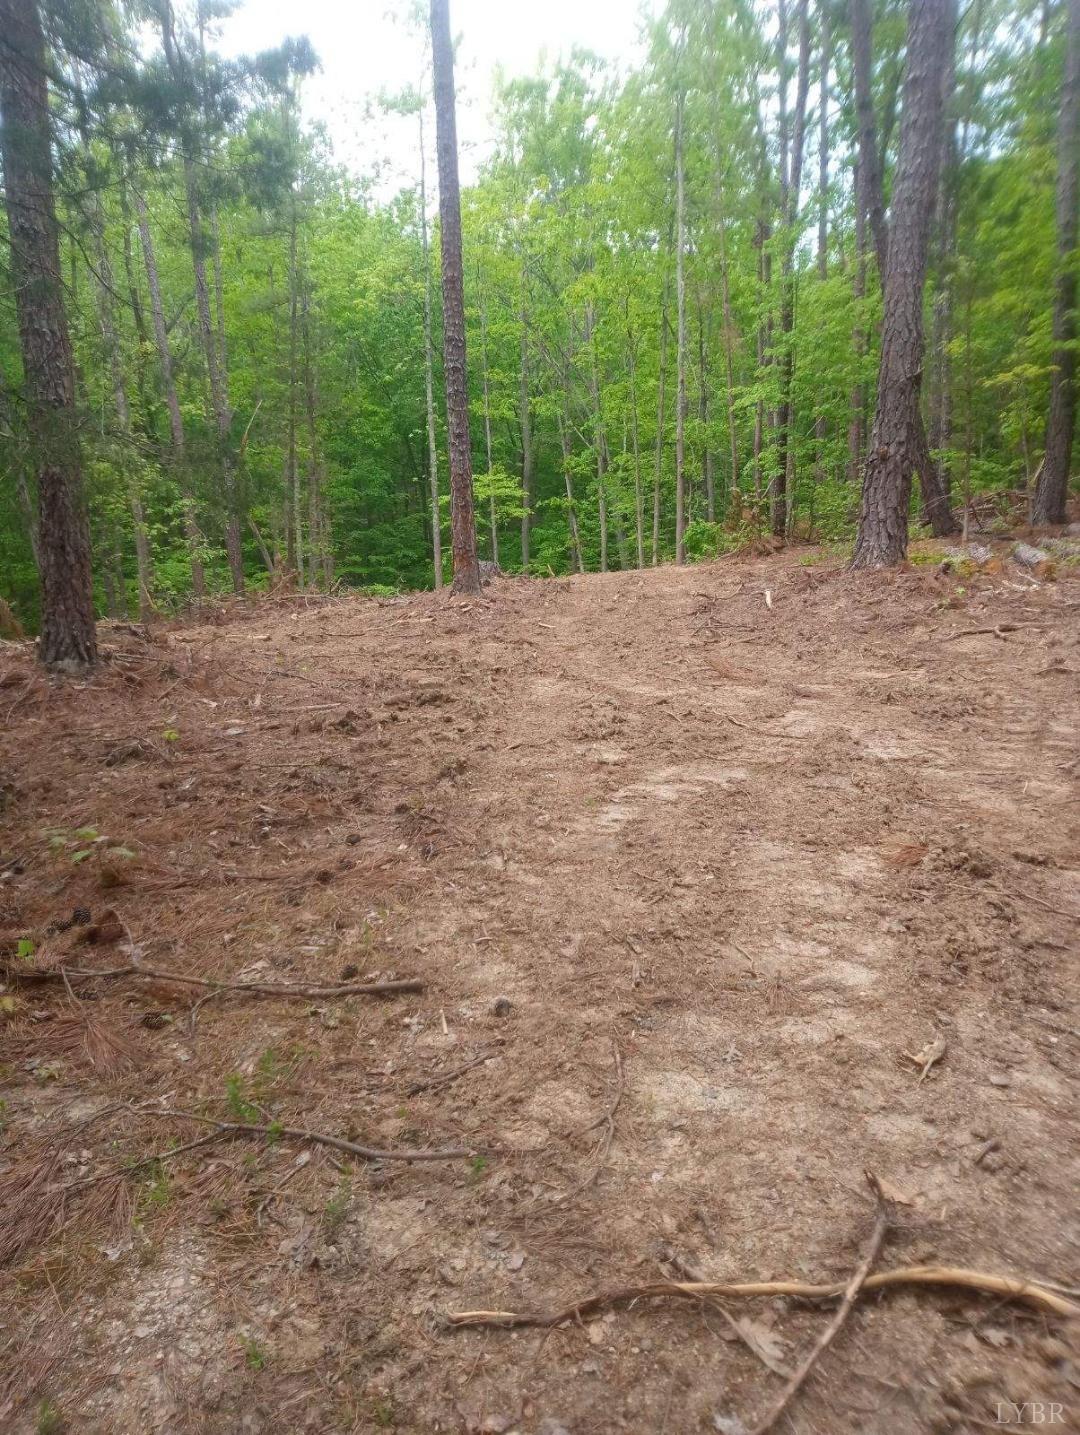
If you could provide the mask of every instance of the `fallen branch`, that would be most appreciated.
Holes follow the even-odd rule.
[[[787,1409],[808,1377],[816,1362],[839,1333],[868,1277],[882,1245],[888,1222],[888,1210],[877,1178],[868,1170],[866,1178],[875,1197],[877,1207],[874,1227],[862,1259],[847,1285],[840,1305],[807,1356],[789,1378],[784,1388],[766,1414],[753,1428],[749,1435],[767,1435]]]
[[[1022,628],[1030,627],[1043,628],[1043,624],[1021,623],[1002,623],[997,625],[985,627],[972,628],[944,636],[942,641],[949,642],[976,635],[992,635],[1003,640],[1006,634],[1018,631]]]
[[[807,740],[814,734],[801,734],[765,731],[743,722],[724,712],[723,716],[734,725],[762,737],[772,739]]]
[[[448,1313],[446,1322],[453,1327],[469,1326],[553,1328],[615,1306],[647,1298],[683,1297],[694,1300],[711,1295],[732,1298],[786,1295],[807,1299],[828,1299],[844,1295],[844,1283],[818,1284],[789,1280],[732,1283],[718,1282],[655,1282],[619,1288],[587,1296],[556,1312],[516,1312],[481,1310]],[[861,1284],[860,1293],[897,1286],[926,1285],[963,1288],[1029,1305],[1038,1310],[1070,1318],[1080,1318],[1080,1306],[1034,1281],[991,1274],[961,1267],[917,1266],[872,1274]]]
[[[438,1074],[428,1079],[412,1083],[406,1090],[406,1095],[411,1097],[429,1090],[439,1090],[451,1084],[461,1076],[495,1058],[499,1054],[492,1051],[486,1051],[470,1061],[449,1071]]]
[[[371,983],[315,985],[296,983],[231,982],[199,977],[170,970],[148,968],[140,965],[101,969],[79,969],[70,967],[54,970],[18,963],[3,962],[2,967],[6,976],[24,980],[61,980],[65,977],[82,979],[131,977],[139,979],[171,982],[202,987],[214,993],[239,992],[256,995],[310,998],[343,997],[353,995],[384,995],[422,992],[425,984],[419,979],[405,979]]]
[[[257,1138],[293,1139],[330,1148],[369,1161],[384,1161],[423,1162],[473,1158],[479,1153],[475,1147],[464,1147],[417,1149],[374,1148],[322,1133],[272,1124],[263,1125],[224,1122],[184,1110],[163,1109],[155,1114],[189,1120],[214,1127],[222,1136],[234,1136],[252,1139]]]

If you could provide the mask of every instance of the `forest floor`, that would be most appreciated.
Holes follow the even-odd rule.
[[[91,682],[49,684],[15,644],[0,657],[0,950],[15,971],[0,1009],[0,1428],[17,1432],[377,1431],[542,1435],[751,1430],[829,1318],[823,1307],[782,1297],[716,1306],[696,1301],[637,1301],[551,1331],[447,1328],[448,1311],[552,1309],[596,1290],[698,1270],[712,1279],[846,1281],[874,1224],[865,1168],[883,1182],[893,1217],[878,1267],[942,1263],[1078,1286],[1077,970],[1080,587],[1074,570],[1044,580],[996,563],[997,572],[850,574],[825,553],[808,551],[550,582],[504,578],[477,599],[264,599],[149,633],[102,628],[111,659]],[[790,1433],[980,1431],[1015,1420],[1001,1402],[1059,1405],[1061,1428],[1080,1428],[1080,1360],[1069,1328],[1023,1306],[943,1287],[865,1295],[777,1428]],[[137,976],[77,977],[74,972],[131,966],[221,980],[318,983],[418,977],[422,994],[279,999]],[[249,1140],[164,1111],[331,1134],[381,1148],[464,1147],[442,1162],[362,1161],[289,1133]]]

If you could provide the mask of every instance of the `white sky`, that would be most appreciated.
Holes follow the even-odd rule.
[[[307,34],[320,58],[322,71],[304,84],[307,117],[326,123],[337,159],[355,173],[370,174],[376,165],[383,165],[380,190],[389,194],[415,178],[415,121],[401,122],[370,114],[367,102],[381,90],[396,91],[419,81],[425,61],[424,39],[393,14],[403,7],[392,0],[244,0],[222,27],[222,49],[228,54],[251,53],[277,45],[286,35]],[[471,180],[486,154],[491,133],[490,100],[494,75],[499,66],[510,76],[534,73],[544,52],[552,59],[578,45],[621,63],[635,58],[642,0],[451,0],[451,26],[458,43],[456,62],[459,139],[463,182]]]

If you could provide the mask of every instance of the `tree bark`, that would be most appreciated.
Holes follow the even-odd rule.
[[[486,300],[481,289],[482,390],[487,477],[490,481],[493,471],[493,456],[491,422],[487,337]],[[491,492],[489,502],[490,530],[492,561],[498,568],[499,560],[497,513],[495,495]]]
[[[625,306],[627,317],[628,367],[634,480],[635,516],[636,564],[639,570],[645,568],[644,537],[644,496],[641,464],[639,418],[637,405],[636,360],[637,341],[629,320],[629,298]]]
[[[563,463],[564,478],[567,501],[568,527],[571,543],[572,555],[578,574],[584,574],[584,568],[572,481],[570,445],[566,421],[561,411],[557,419]]]
[[[1044,459],[1035,490],[1031,516],[1034,525],[1065,522],[1076,407],[1077,282],[1074,253],[1078,243],[1078,214],[1080,210],[1080,0],[1066,0],[1066,57],[1059,116],[1057,198],[1058,273],[1056,277],[1053,316],[1053,370]]]
[[[585,341],[590,349],[590,388],[593,406],[596,455],[598,515],[600,543],[600,572],[608,572],[608,519],[606,482],[607,466],[607,442],[603,417],[598,358],[595,337],[593,312],[590,305],[586,310],[585,331]]]
[[[906,553],[912,473],[930,460],[920,419],[919,402],[924,345],[922,310],[932,216],[941,159],[948,58],[955,34],[955,0],[911,0],[900,142],[887,267],[877,408],[864,479],[861,512],[852,567],[882,567],[902,561]]]
[[[480,594],[480,582],[477,555],[468,404],[461,229],[453,55],[448,0],[431,0],[430,11],[440,199],[445,382],[449,439],[453,573],[452,592]]]
[[[97,662],[89,529],[84,502],[82,464],[75,397],[75,369],[63,298],[54,192],[45,46],[37,0],[0,0],[0,143],[10,247],[11,280],[14,291],[23,369],[27,428],[37,477],[39,572],[42,594],[42,625],[38,653],[48,668],[74,673],[86,670]]]
[[[661,505],[661,488],[664,434],[666,415],[666,389],[668,354],[668,278],[664,276],[660,329],[660,345],[656,440],[653,494],[651,561],[654,567],[659,565]]]
[[[441,516],[439,497],[438,460],[434,396],[433,301],[429,237],[427,217],[426,158],[424,139],[423,100],[419,107],[420,193],[422,260],[424,268],[424,309],[423,314],[425,365],[425,394],[428,454],[428,473],[431,509],[433,570],[435,590],[443,588]]]

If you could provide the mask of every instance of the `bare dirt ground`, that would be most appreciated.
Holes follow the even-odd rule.
[[[5,1430],[510,1432],[537,1435],[750,1430],[814,1339],[828,1314],[788,1298],[727,1304],[745,1340],[707,1303],[643,1301],[555,1331],[445,1328],[447,1311],[554,1309],[581,1293],[694,1269],[716,1279],[846,1280],[873,1224],[863,1169],[875,1171],[895,1204],[881,1267],[937,1262],[1080,1285],[1077,1119],[1078,581],[917,569],[882,578],[788,556],[556,581],[500,580],[479,603],[435,598],[262,602],[150,635],[111,632],[112,659],[91,683],[49,686],[14,645],[0,661],[0,948],[9,969],[146,967],[228,980],[318,982],[419,977],[423,994],[291,1000],[222,992],[190,1014],[203,989],[128,976],[9,982],[1,1011],[0,1427]],[[899,1435],[998,1428],[1004,1401],[1060,1406],[1059,1428],[1080,1429],[1080,1370],[1073,1332],[1051,1317],[954,1289],[902,1290],[863,1298],[778,1429]],[[162,1109],[327,1133],[382,1148],[463,1147],[475,1154],[439,1162],[359,1161],[295,1137],[221,1139],[173,1156],[209,1129]],[[926,1073],[911,1058],[938,1041],[945,1051]]]

